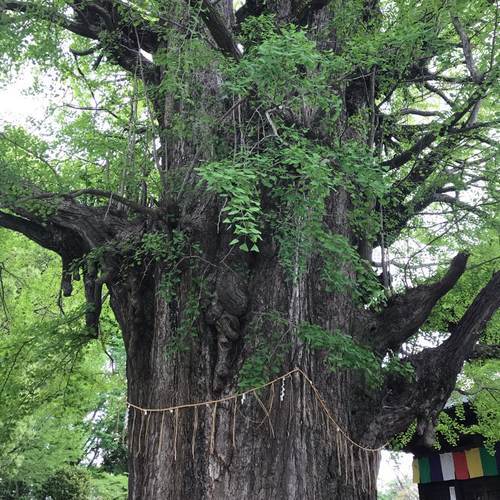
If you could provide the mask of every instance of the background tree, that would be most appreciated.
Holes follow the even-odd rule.
[[[58,291],[60,279],[60,264],[57,256],[28,241],[20,235],[0,229],[0,402],[0,498],[45,498],[49,493],[42,494],[44,486],[60,482],[58,474],[71,478],[81,476],[78,465],[90,467],[103,463],[101,469],[92,471],[91,482],[92,491],[100,492],[107,484],[107,494],[95,498],[123,498],[123,460],[121,456],[126,441],[123,426],[125,418],[124,397],[124,362],[121,362],[119,338],[116,334],[116,326],[111,325],[109,309],[103,311],[100,343],[90,343],[84,322],[83,291],[78,288],[71,300],[65,300],[64,312],[58,307]],[[122,479],[121,497],[112,496],[112,483],[119,483]],[[61,488],[59,493],[69,499],[68,493]],[[110,352],[113,356],[114,372],[110,365]],[[105,474],[103,470],[115,472],[116,476]]]
[[[169,413],[129,410],[129,494],[130,498],[374,498],[377,454],[372,452],[414,422],[423,442],[432,443],[437,416],[447,400],[466,359],[498,352],[478,343],[500,301],[498,272],[492,273],[495,260],[479,264],[486,272],[476,296],[442,332],[449,334],[432,348],[407,349],[438,303],[466,273],[468,257],[478,242],[478,231],[494,227],[498,194],[495,158],[495,115],[497,11],[492,1],[250,1],[235,10],[231,1],[54,1],[1,2],[4,68],[30,59],[62,80],[69,92],[65,109],[54,114],[50,137],[6,127],[0,143],[0,226],[19,232],[62,257],[62,294],[71,295],[74,279],[83,281],[87,337],[100,338],[103,301],[108,297],[125,342],[129,402],[143,409],[165,408],[189,402],[218,399],[298,366],[311,377],[336,421],[358,448],[322,419],[326,415],[305,379],[297,372],[288,378],[279,399],[272,389],[253,393],[239,406],[229,402]],[[405,240],[410,252],[452,262],[424,282],[391,280],[389,253],[401,254]],[[381,277],[372,268],[374,249],[380,257]]]

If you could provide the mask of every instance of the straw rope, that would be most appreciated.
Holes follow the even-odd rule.
[[[224,402],[234,400],[249,395],[254,395],[261,407],[265,407],[260,399],[256,394],[256,391],[273,385],[278,382],[284,383],[285,379],[289,378],[296,373],[302,376],[304,380],[311,388],[317,401],[322,409],[328,420],[332,422],[335,431],[340,432],[345,439],[353,446],[366,452],[380,452],[388,443],[376,448],[366,447],[352,440],[345,430],[341,427],[333,417],[331,412],[327,406],[319,391],[310,378],[298,367],[266,383],[246,391],[230,395],[217,399],[193,403],[189,403],[162,408],[144,408],[133,403],[129,402],[127,404],[129,408],[133,408],[141,412],[145,415],[149,413],[162,412],[174,412],[178,415],[178,410],[190,408],[197,408],[201,406],[207,406],[214,405],[212,417],[212,421],[215,420],[217,405]],[[265,409],[265,412],[269,418],[269,410]],[[213,446],[213,436],[211,436],[211,445]],[[274,431],[271,425],[272,433]]]

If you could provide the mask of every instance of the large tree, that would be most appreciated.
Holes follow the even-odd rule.
[[[500,303],[500,272],[492,273],[458,320],[446,324],[445,339],[426,349],[407,349],[441,298],[451,290],[465,271],[479,228],[490,227],[495,217],[495,88],[498,71],[495,52],[498,15],[494,1],[395,0],[271,1],[233,1],[2,0],[0,4],[4,68],[28,59],[61,76],[73,92],[50,141],[11,127],[1,132],[0,226],[20,233],[62,257],[62,293],[70,296],[74,279],[84,281],[88,337],[99,337],[101,308],[107,296],[121,329],[127,353],[128,402],[144,410],[129,408],[129,498],[259,498],[264,499],[375,498],[376,450],[414,423],[424,442],[430,443],[438,414],[447,400],[466,359],[496,354],[499,348],[480,345],[481,336]],[[388,251],[395,252],[403,236],[427,241],[429,249],[446,232],[450,249],[462,250],[430,279],[404,287],[391,282]],[[203,401],[214,401],[254,387],[297,367],[314,381],[314,391],[300,371],[245,398],[167,412],[146,411]]]

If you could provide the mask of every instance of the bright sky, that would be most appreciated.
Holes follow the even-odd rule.
[[[33,79],[28,69],[21,72],[15,82],[0,88],[0,129],[4,124],[22,125],[26,123],[30,117],[39,120],[43,118],[48,102],[38,96],[26,95],[33,83]]]
[[[383,490],[385,486],[392,482],[398,477],[402,483],[406,483],[408,479],[411,480],[412,476],[412,463],[413,455],[405,453],[391,453],[387,451],[382,451],[382,457],[377,484],[377,490]],[[417,492],[417,487],[415,483],[412,488]]]

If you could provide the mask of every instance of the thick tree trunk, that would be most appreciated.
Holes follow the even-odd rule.
[[[368,422],[360,400],[360,381],[348,371],[331,372],[324,362],[325,353],[306,349],[295,333],[296,325],[305,321],[349,333],[355,308],[349,295],[326,293],[319,277],[319,264],[312,263],[307,273],[292,278],[280,266],[274,249],[264,245],[258,257],[240,253],[225,260],[222,266],[185,266],[174,296],[164,296],[164,283],[172,276],[161,266],[146,273],[128,273],[128,279],[111,288],[112,305],[123,330],[126,343],[129,411],[129,450],[130,498],[157,499],[183,498],[204,499],[321,499],[325,498],[360,499],[376,498],[375,481],[378,464],[378,453],[353,446],[344,435],[368,448],[380,446],[363,426]],[[287,345],[285,357],[275,362],[281,374],[299,367],[310,377],[324,401],[324,407],[305,377],[297,372],[259,391],[227,401],[169,411],[148,411],[209,400],[217,400],[238,392],[238,373],[249,352],[254,334],[270,344]],[[192,322],[189,297],[197,293],[202,305],[195,319],[195,334],[182,339],[188,344],[172,346],[187,319]],[[227,238],[212,234],[206,241],[218,241],[218,248],[207,244],[200,262],[218,262],[227,254]],[[331,213],[337,213],[332,219],[341,225],[347,197],[339,193]],[[205,277],[202,289],[194,281],[194,274]],[[285,319],[283,323],[275,322],[276,314]]]
[[[264,234],[258,254],[246,254],[229,245],[233,235],[220,227],[221,207],[219,200],[196,200],[181,212],[189,214],[190,223],[181,220],[180,227],[200,249],[196,258],[188,258],[180,265],[170,294],[165,294],[165,284],[172,280],[172,270],[159,263],[155,269],[144,270],[111,287],[112,305],[123,330],[127,353],[128,400],[131,404],[129,418],[129,452],[130,498],[157,499],[269,499],[374,498],[377,455],[352,446],[328,417],[307,381],[298,372],[284,381],[284,395],[280,383],[241,399],[170,411],[145,411],[209,400],[214,401],[236,393],[241,367],[255,346],[255,338],[274,349],[287,346],[273,361],[282,373],[299,368],[311,377],[333,418],[353,441],[375,449],[380,443],[366,431],[366,412],[362,411],[359,380],[348,371],[333,373],[326,366],[324,353],[306,348],[296,335],[300,322],[309,322],[330,331],[338,330],[351,335],[355,305],[349,294],[328,294],[321,279],[322,261],[314,257],[305,273],[284,271],[280,264],[273,234]],[[208,2],[203,2],[205,20],[213,39],[237,60],[239,49],[230,42],[224,27],[232,24],[232,2],[221,2],[218,16]],[[353,240],[348,219],[350,200],[345,191],[339,190],[327,201],[328,225],[332,232]],[[165,133],[164,148],[171,155],[161,159],[165,169],[175,169],[177,157],[186,159],[186,145],[173,140]],[[295,16],[293,2],[269,2],[269,8],[277,13],[277,21],[285,23]],[[170,106],[156,105],[160,123],[168,123]],[[350,95],[351,108],[362,107],[366,101],[353,91]],[[330,14],[325,10],[314,22],[318,29],[326,27]],[[204,74],[203,79],[210,86],[219,86],[216,76]],[[186,323],[194,325],[195,335],[186,334]],[[193,293],[200,306],[193,318]]]
[[[229,242],[235,237],[224,223],[221,199],[197,189],[196,167],[202,161],[232,157],[249,142],[244,133],[259,109],[260,121],[247,154],[256,154],[278,137],[270,112],[278,113],[289,129],[304,131],[304,138],[327,149],[339,141],[374,147],[378,66],[359,67],[342,82],[332,81],[332,97],[344,103],[339,116],[335,105],[326,117],[320,108],[295,110],[260,101],[254,87],[243,96],[228,96],[216,67],[186,70],[187,88],[191,85],[193,105],[168,92],[172,68],[162,61],[166,46],[174,54],[187,41],[183,26],[191,26],[192,17],[203,20],[192,36],[211,36],[211,43],[235,62],[243,56],[234,34],[235,22],[265,13],[274,14],[276,25],[305,25],[318,47],[341,55],[345,41],[338,39],[334,21],[339,9],[326,1],[303,2],[287,1],[247,2],[234,17],[232,0],[168,2],[158,25],[126,18],[107,1],[97,8],[106,18],[94,24],[96,5],[76,2],[73,21],[41,11],[41,16],[91,40],[121,39],[119,44],[110,44],[107,55],[132,74],[140,74],[152,106],[154,161],[161,185],[155,205],[144,206],[128,198],[94,188],[75,191],[65,196],[35,190],[34,199],[51,201],[46,219],[14,202],[11,213],[0,211],[0,226],[22,233],[63,257],[63,292],[70,295],[75,261],[83,269],[88,325],[92,334],[98,336],[103,284],[109,288],[112,307],[121,328],[127,352],[130,499],[374,499],[379,446],[417,420],[417,434],[426,435],[449,396],[464,359],[468,358],[485,324],[500,305],[498,272],[488,283],[443,345],[403,359],[415,368],[413,380],[394,373],[381,378],[381,386],[372,390],[355,370],[331,370],[326,363],[327,353],[305,346],[297,332],[301,323],[313,324],[327,332],[339,331],[369,348],[380,357],[402,354],[400,347],[420,329],[438,300],[453,287],[466,268],[467,255],[459,253],[442,279],[390,298],[379,312],[358,306],[349,291],[331,293],[322,278],[324,263],[314,248],[309,248],[305,270],[289,257],[286,271],[278,257],[278,222],[272,231],[263,220],[259,252],[243,253]],[[337,186],[326,196],[320,222],[323,234],[350,243],[369,267],[373,239],[393,241],[416,207],[402,203],[434,172],[432,164],[440,159],[433,150],[421,161],[414,163],[404,181],[393,184],[395,202],[383,210],[391,224],[375,236],[354,234],[352,215],[357,210],[345,189]],[[484,97],[479,89],[440,126],[424,134],[416,143],[384,163],[392,169],[406,167],[438,138],[452,130]],[[267,350],[266,361],[282,373],[294,373],[264,388],[234,399],[244,364],[262,343]],[[351,23],[378,33],[378,1],[354,2]],[[282,213],[290,203],[259,185],[258,194],[263,213]],[[354,259],[347,257],[337,271],[356,282]],[[84,194],[109,200],[106,206],[83,205],[75,199]],[[176,131],[176,123],[192,124],[198,112],[206,116],[185,135]],[[142,243],[145,236],[160,239],[147,250]],[[24,13],[26,6],[13,2],[5,8]],[[412,65],[402,76],[423,73]],[[325,159],[334,171],[338,167],[329,154]],[[284,181],[303,195],[291,177]],[[235,128],[221,126],[233,116]],[[198,126],[213,117],[200,134]],[[276,143],[276,150],[287,145],[285,140]],[[366,120],[367,127],[359,127],[359,120]]]
[[[360,499],[376,498],[375,483],[378,456],[374,453],[367,453],[351,446],[345,447],[345,440],[338,440],[333,425],[329,424],[309,388],[299,374],[285,381],[285,398],[280,402],[281,383],[270,390],[257,393],[261,403],[269,408],[274,400],[268,416],[254,396],[250,395],[243,401],[239,399],[195,409],[182,409],[174,412],[144,413],[134,409],[130,410],[129,452],[130,498],[167,499],[181,498],[208,499]],[[334,409],[345,413],[344,404]],[[161,385],[169,393],[172,388]]]

